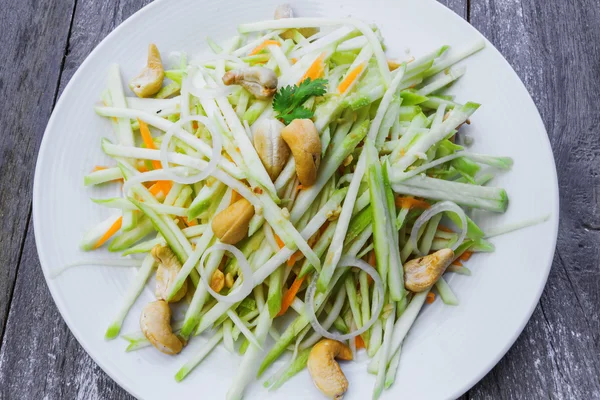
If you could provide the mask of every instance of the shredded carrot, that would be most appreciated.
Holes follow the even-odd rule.
[[[439,224],[438,227],[438,229],[444,232],[453,233],[455,232],[446,226],[441,224]]]
[[[429,292],[426,297],[426,300],[427,304],[430,304],[434,302],[436,297],[435,293],[431,292]]]
[[[92,172],[96,172],[101,170],[105,170],[109,168],[105,166],[103,166],[98,165],[93,168]]]
[[[197,121],[192,121],[192,128],[195,130],[197,130],[199,126]]]
[[[359,335],[355,337],[355,340],[356,350],[363,349],[366,347],[364,341],[360,335]]]
[[[143,172],[148,172],[149,170],[144,166],[140,166],[136,168],[138,169],[137,170],[140,172],[145,173]]]
[[[327,53],[322,53],[310,66],[302,77],[298,82],[299,84],[308,78],[312,80],[318,79],[323,75],[324,71],[324,65],[323,61]]]
[[[138,118],[138,122],[140,127],[140,132],[141,136],[146,148],[155,150],[157,149],[152,138],[150,131],[147,124]],[[157,181],[158,188],[155,190],[162,191],[166,197],[172,186],[172,182],[168,181]],[[157,160],[152,160],[152,165],[154,169],[162,169],[162,163]],[[156,196],[158,192],[156,194],[152,194]]]
[[[148,188],[148,189],[152,195],[156,197],[161,191],[161,188],[159,184],[158,183],[154,183],[153,185]]]
[[[338,86],[338,92],[341,94],[345,93],[352,85],[362,74],[365,68],[366,64],[364,61],[346,75],[346,76]]]
[[[183,222],[189,227],[198,225],[196,219],[188,220],[188,218],[187,217],[183,217]]]
[[[297,251],[288,259],[287,264],[287,266],[292,266],[302,257],[302,253],[301,251]]]
[[[459,260],[467,262],[465,261],[468,261],[470,259],[473,253],[474,252],[469,251],[465,251],[459,258]]]
[[[271,45],[281,46],[281,45],[278,41],[274,40],[265,40],[265,41],[252,50],[249,54],[250,55],[255,55],[261,52],[262,50]]]
[[[297,63],[298,59],[296,58],[291,58],[290,60],[292,65],[296,63]]]
[[[368,262],[371,266],[375,268],[376,266],[376,258],[375,253],[373,250],[369,252],[368,257]]]
[[[461,267],[463,266],[462,262],[458,259],[454,261],[453,261],[451,265],[452,265],[456,266]]]
[[[306,276],[300,278],[296,277],[296,278],[290,287],[283,296],[281,309],[277,316],[283,315],[288,309],[292,303],[302,284]]]
[[[121,228],[122,224],[122,216],[116,220],[106,232],[99,240],[94,247],[94,249],[95,249],[101,246],[115,234]]]
[[[274,234],[274,237],[276,242],[279,247],[280,248],[286,247],[285,246],[284,242],[280,239],[278,235]]]
[[[401,196],[396,198],[395,203],[397,207],[406,208],[410,209],[413,208],[426,209],[430,207],[430,204],[422,200],[419,200],[409,196]]]

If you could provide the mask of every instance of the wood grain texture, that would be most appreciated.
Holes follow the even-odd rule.
[[[536,0],[442,0],[443,4],[470,22],[494,43],[513,66],[531,93],[542,115],[552,141],[561,187],[561,219],[557,254],[546,290],[526,329],[503,360],[461,399],[600,399],[600,270],[599,162],[600,144],[597,127],[600,121],[600,104],[595,98],[600,91],[600,8],[597,0],[583,0],[567,2]],[[78,0],[76,4],[66,1],[52,3],[8,0],[14,4],[10,15],[0,14],[0,32],[7,40],[0,44],[2,60],[15,60],[0,66],[0,94],[16,99],[8,113],[0,114],[0,121],[11,129],[0,144],[0,166],[4,172],[0,189],[19,187],[19,192],[0,190],[0,210],[5,221],[0,238],[0,257],[14,268],[0,267],[0,338],[9,304],[10,308],[0,351],[0,399],[132,399],[129,395],[108,377],[81,348],[62,320],[50,296],[39,265],[29,216],[30,202],[14,205],[15,199],[30,198],[32,173],[39,142],[55,98],[90,51],[115,27],[150,0]],[[36,111],[34,120],[24,117],[33,107]]]
[[[0,116],[0,125],[3,129],[0,145],[0,169],[2,176],[0,187],[0,256],[2,263],[0,270],[0,338],[2,337],[21,253],[31,205],[32,181],[36,158],[41,138],[53,106],[71,21],[73,2],[66,0],[62,2],[26,0],[22,1],[11,1],[11,8],[3,3],[0,12],[0,36],[2,40],[0,47],[0,96],[4,109]]]
[[[471,0],[470,22],[495,44],[521,77],[539,109],[551,139],[559,177],[561,213],[557,251],[548,283],[540,302],[525,330],[507,355],[489,375],[468,394],[474,399],[527,399],[542,398],[565,399],[600,399],[600,323],[598,310],[600,305],[600,212],[598,205],[600,164],[597,157],[600,153],[598,130],[600,107],[596,94],[600,91],[599,73],[600,47],[600,8],[597,1],[572,2],[535,0]]]
[[[48,399],[52,400],[73,399],[129,399],[133,398],[102,371],[77,342],[62,319],[50,295],[41,270],[35,247],[32,223],[23,222],[21,237],[26,233],[16,284],[0,355],[0,399]],[[78,67],[99,42],[119,24],[140,8],[147,4],[149,0],[106,1],[78,0],[74,12],[70,9],[66,19],[67,31],[73,18],[70,36],[66,47],[67,33],[62,48],[55,52],[61,61],[64,53],[64,68],[59,82],[58,73],[53,79],[53,96],[62,91]],[[51,100],[46,115],[40,115],[38,145],[53,104]],[[34,64],[44,64],[47,51],[41,50],[37,53],[37,58],[29,61]],[[19,22],[27,23],[30,17],[25,13],[19,16]],[[30,203],[21,214],[26,222],[30,207]],[[29,96],[40,95],[37,91],[32,89]],[[46,32],[48,36],[58,35],[58,32]],[[0,294],[5,293],[0,279]],[[28,11],[37,8],[28,4]],[[36,148],[31,157],[35,160]],[[29,191],[24,198],[32,197]],[[5,245],[0,243],[0,251]],[[32,170],[33,164],[26,169]],[[60,62],[56,71],[60,71]]]

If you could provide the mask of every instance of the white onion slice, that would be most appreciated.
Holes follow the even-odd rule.
[[[435,204],[421,214],[415,222],[411,231],[410,240],[414,252],[419,255],[423,255],[418,248],[417,240],[419,231],[423,225],[427,223],[434,215],[444,212],[453,212],[458,215],[461,221],[461,233],[458,239],[451,248],[454,251],[465,239],[467,232],[467,219],[464,210],[456,204],[450,201],[443,201]]]
[[[172,125],[166,132],[160,148],[160,159],[163,169],[168,175],[170,180],[178,183],[187,184],[195,183],[207,178],[216,170],[217,166],[221,159],[222,141],[220,134],[208,117],[201,116],[192,116],[181,119]],[[175,173],[169,165],[168,160],[168,151],[169,143],[173,135],[181,129],[182,125],[193,121],[201,123],[208,129],[211,134],[212,140],[212,154],[207,166],[200,172],[191,176],[182,176]]]
[[[206,288],[213,297],[219,301],[226,303],[236,303],[244,299],[252,292],[254,285],[253,272],[248,261],[242,252],[234,246],[221,243],[217,243],[206,250],[203,255],[200,261],[200,276]],[[204,266],[207,256],[212,252],[217,250],[226,251],[233,255],[237,260],[243,275],[242,279],[243,279],[242,285],[226,296],[223,296],[213,290],[210,286],[208,278],[205,273]]]
[[[167,171],[161,170],[154,170],[138,174],[126,180],[122,188],[123,193],[127,194],[132,186],[146,182],[152,181],[165,180],[171,180],[171,175]],[[182,172],[189,171],[190,168],[186,167],[173,167],[171,173],[175,171],[180,171]]]
[[[344,335],[337,334],[328,332],[319,322],[315,314],[314,300],[317,280],[316,277],[312,280],[307,290],[305,302],[305,310],[310,323],[314,330],[323,337],[339,341],[343,341],[351,339],[367,331],[378,319],[383,306],[384,292],[382,280],[376,270],[369,264],[359,259],[345,255],[339,262],[338,267],[356,267],[364,271],[371,276],[374,282],[375,288],[373,296],[375,302],[375,293],[377,293],[376,306],[370,320],[365,323],[361,328]]]

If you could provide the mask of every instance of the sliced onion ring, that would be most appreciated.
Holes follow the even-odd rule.
[[[163,169],[174,182],[185,184],[195,183],[205,179],[213,173],[221,159],[222,141],[220,134],[208,117],[202,116],[191,116],[179,120],[170,127],[166,132],[160,147],[160,160]],[[182,129],[182,125],[194,121],[201,123],[208,129],[211,134],[212,140],[212,154],[207,166],[200,172],[191,176],[182,176],[171,171],[168,160],[168,151],[169,143],[173,135],[176,135],[176,132]]]
[[[317,279],[312,279],[307,291],[305,301],[305,310],[310,323],[314,330],[323,337],[339,341],[343,341],[351,339],[367,331],[378,319],[382,309],[383,305],[384,292],[382,280],[376,270],[369,264],[359,259],[344,255],[338,264],[338,268],[343,267],[356,267],[364,271],[371,276],[374,282],[374,288],[373,299],[377,304],[373,312],[370,320],[365,323],[362,327],[347,334],[342,335],[328,332],[319,322],[315,314],[314,301]],[[375,300],[375,293],[377,293],[377,297]]]
[[[234,246],[221,243],[217,243],[206,250],[200,260],[200,276],[206,288],[214,298],[225,303],[236,303],[244,299],[252,292],[254,285],[253,272],[248,261],[242,252]],[[228,252],[236,258],[243,275],[242,279],[243,279],[242,285],[226,296],[223,296],[213,290],[206,275],[204,268],[205,261],[208,255],[213,252],[219,250]]]
[[[458,215],[461,221],[461,233],[458,239],[451,248],[454,251],[464,240],[466,236],[468,227],[467,226],[467,219],[464,210],[455,203],[450,201],[443,201],[435,204],[421,214],[415,222],[411,231],[410,240],[413,247],[413,251],[420,256],[423,255],[418,248],[417,240],[419,231],[423,225],[427,223],[434,215],[444,212],[453,212]]]

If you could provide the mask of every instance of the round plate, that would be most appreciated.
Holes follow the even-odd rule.
[[[224,398],[241,358],[219,347],[179,385],[174,381],[174,373],[206,339],[194,339],[180,356],[165,356],[150,348],[126,354],[124,340],[104,341],[104,333],[136,271],[130,268],[108,267],[79,267],[51,279],[50,272],[68,263],[84,259],[116,257],[104,250],[92,253],[81,252],[77,246],[84,232],[112,212],[90,202],[89,197],[111,197],[119,193],[119,185],[105,185],[100,188],[83,189],[82,178],[94,166],[110,162],[100,149],[100,138],[112,136],[110,123],[96,115],[93,110],[106,86],[108,64],[119,63],[126,82],[143,66],[148,42],[155,42],[165,55],[172,51],[185,51],[192,55],[206,50],[205,36],[209,35],[218,42],[234,35],[238,24],[271,18],[278,1],[242,2],[235,0],[206,1],[190,0],[178,1],[158,0],[135,14],[102,41],[77,71],[59,100],[45,132],[35,172],[33,210],[37,249],[50,291],[62,315],[75,337],[106,373],[137,398],[152,399],[203,397]],[[513,170],[497,177],[491,184],[505,187],[511,199],[508,211],[502,215],[478,214],[476,220],[485,228],[550,214],[548,222],[492,239],[496,253],[475,255],[468,264],[473,276],[452,275],[448,280],[460,300],[460,306],[446,306],[440,301],[425,307],[405,342],[396,382],[383,398],[449,399],[458,397],[484,376],[508,350],[524,327],[540,297],[551,266],[558,228],[558,189],[554,162],[547,135],[536,107],[519,78],[498,51],[487,41],[487,47],[463,64],[469,66],[466,74],[451,89],[461,102],[474,101],[482,104],[467,130],[475,139],[473,151],[513,157],[515,164]],[[389,1],[336,0],[332,1],[308,1],[293,5],[299,16],[357,17],[380,25],[390,56],[422,55],[446,43],[460,50],[481,39],[481,35],[464,20],[434,1],[415,0]],[[305,370],[274,393],[262,389],[262,378],[248,389],[246,398],[262,399],[273,398],[302,399],[319,397]],[[370,398],[375,377],[367,374],[365,361],[342,365],[350,383],[347,400]],[[140,308],[154,296],[147,288],[126,319],[122,332],[137,331]]]

